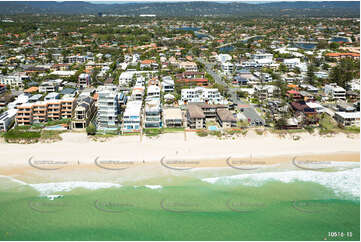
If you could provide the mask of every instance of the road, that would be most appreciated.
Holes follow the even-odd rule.
[[[207,72],[208,73],[213,77],[216,83],[224,86],[229,88],[228,89],[228,93],[230,96],[230,101],[236,104],[244,105],[245,106],[243,109],[243,113],[248,120],[250,120],[250,124],[254,123],[255,121],[260,122],[264,125],[265,125],[265,121],[256,111],[254,107],[250,104],[240,99],[237,95],[238,88],[229,87],[228,86],[226,82],[225,83],[217,73],[213,71],[213,68],[214,64],[206,62],[206,61],[201,58],[197,58],[198,61],[202,63],[205,67]]]

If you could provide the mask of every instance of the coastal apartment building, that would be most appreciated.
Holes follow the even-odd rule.
[[[68,119],[72,118],[73,113],[76,103],[76,98],[64,98],[62,99],[55,99],[47,101],[40,101],[33,103],[26,103],[21,105],[17,107],[17,111],[16,120],[17,125],[31,125],[34,123],[39,123],[46,122],[50,120]]]
[[[236,127],[237,125],[237,120],[233,115],[228,109],[217,109],[216,114],[217,121],[222,128],[227,128]]]
[[[215,88],[196,87],[194,88],[182,89],[181,94],[181,104],[191,103],[196,102],[204,102],[212,104],[223,104],[227,101],[223,98],[219,92],[219,90]]]
[[[84,98],[80,98],[77,102],[77,106],[75,107],[74,114],[72,121],[72,129],[77,129],[81,130],[86,128],[93,117],[95,113],[96,109],[95,104],[95,100],[91,97],[82,97]]]
[[[4,132],[8,131],[8,130],[15,119],[16,114],[17,110],[16,109],[12,109],[7,111],[6,111],[0,114],[0,132]]]
[[[332,99],[341,100],[346,100],[346,90],[343,88],[339,86],[335,83],[332,83],[328,85],[325,85],[324,90],[325,94],[332,98]]]
[[[119,124],[118,115],[119,114],[118,93],[116,87],[112,85],[108,86],[104,86],[102,90],[98,92],[98,100],[97,123],[97,128],[102,130],[109,129],[115,129],[117,128]]]
[[[141,128],[141,115],[142,105],[142,101],[137,100],[133,100],[128,102],[125,110],[123,116],[123,120],[122,131],[125,132],[138,132]]]
[[[200,106],[193,104],[191,104],[187,106],[186,117],[187,122],[187,126],[192,129],[201,129],[206,128],[206,117],[203,111]]]
[[[160,99],[150,99],[145,102],[144,113],[144,128],[161,128],[162,126],[162,111],[161,106]]]

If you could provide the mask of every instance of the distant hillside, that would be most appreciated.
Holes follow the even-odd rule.
[[[76,1],[72,2],[16,2],[6,1],[0,3],[0,15],[27,14],[87,14],[108,13],[135,16],[141,14],[155,14],[158,16],[182,16],[186,17],[193,16],[202,16],[206,15],[221,16],[270,17],[287,16],[300,17],[304,16],[317,17],[359,17],[360,11],[360,2],[346,2],[342,1],[334,2],[275,2],[259,4],[249,4],[241,2],[227,2],[222,3],[216,2],[163,2],[143,3],[103,4],[96,4]]]

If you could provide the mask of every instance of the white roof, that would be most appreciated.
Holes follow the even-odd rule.
[[[335,114],[340,116],[345,119],[358,119],[356,118],[360,119],[360,112],[336,112]]]
[[[325,108],[323,106],[318,103],[314,102],[307,102],[306,105],[311,108],[316,108],[314,109],[319,108]]]

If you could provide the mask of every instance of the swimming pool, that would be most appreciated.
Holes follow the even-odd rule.
[[[62,125],[53,125],[55,126],[50,126],[43,129],[45,130],[58,130],[56,131],[68,130]]]
[[[209,126],[208,129],[210,131],[218,131],[218,130],[217,126],[216,126],[212,125],[214,126]]]

